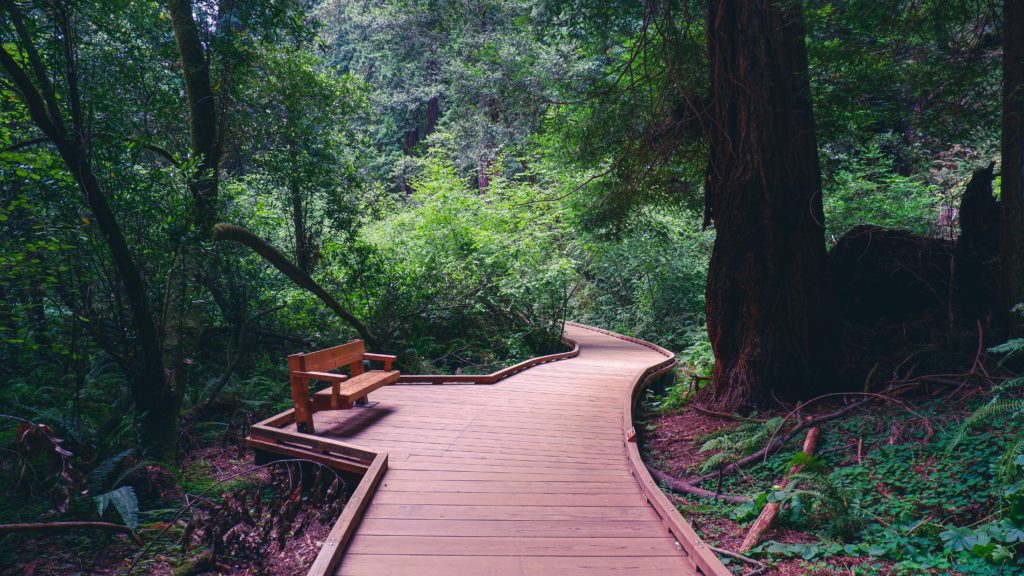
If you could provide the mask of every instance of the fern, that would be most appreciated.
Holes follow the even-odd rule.
[[[969,431],[992,423],[993,419],[999,416],[1011,415],[1019,419],[1024,419],[1024,398],[1005,398],[1009,393],[1018,391],[1024,387],[1024,377],[1019,376],[1010,379],[993,388],[993,398],[986,404],[978,408],[963,421],[948,445],[948,449],[952,449],[961,443]],[[993,465],[997,478],[1005,482],[1010,483],[1021,474],[1022,467],[1020,458],[1024,455],[1024,435],[1018,434],[1008,445],[1004,452]],[[1000,365],[1024,352],[1024,339],[1018,338],[990,348],[990,352],[1003,354]]]
[[[1014,338],[1016,339],[1011,339],[1004,343],[987,349],[993,353],[1005,355],[1000,361],[999,365],[1002,365],[1022,353],[1024,353],[1024,338]]]
[[[135,490],[130,486],[122,486],[114,490],[99,495],[94,497],[99,514],[101,518],[110,504],[116,509],[122,520],[132,531],[136,530],[138,525],[139,503]]]
[[[701,472],[709,472],[715,470],[728,463],[750,454],[764,446],[777,431],[782,422],[782,418],[776,417],[763,422],[746,422],[731,430],[714,432],[703,437],[704,441],[700,448],[700,452],[717,452],[704,460],[700,466]]]
[[[105,486],[109,485],[107,481],[122,462],[134,452],[134,449],[129,449],[112,456],[101,462],[88,476],[88,487],[91,493],[99,493]],[[111,485],[115,486],[118,484],[120,480]]]
[[[996,475],[999,479],[1009,484],[1013,481],[1020,471],[1018,460],[1024,453],[1024,436],[1020,436],[1010,443],[995,465]]]
[[[958,445],[969,431],[988,423],[994,417],[1011,413],[1024,414],[1024,400],[1019,399],[1001,400],[997,395],[987,404],[979,408],[966,419],[962,422],[960,427],[950,442],[949,447],[951,449]]]
[[[788,485],[775,496],[776,501],[790,501],[799,509],[801,499],[810,501],[810,509],[815,517],[825,522],[830,532],[838,536],[847,536],[861,528],[864,522],[857,498],[843,485],[821,471],[804,471],[791,476]]]

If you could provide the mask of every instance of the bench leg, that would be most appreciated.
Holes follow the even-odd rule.
[[[360,398],[355,401],[355,405],[362,406],[366,406],[369,404],[368,395],[367,395]]]

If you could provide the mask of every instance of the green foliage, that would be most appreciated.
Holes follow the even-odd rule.
[[[763,447],[779,430],[783,421],[781,417],[774,417],[762,422],[754,421],[747,421],[732,429],[725,429],[703,436],[700,452],[714,452],[700,464],[700,472],[709,472],[718,469],[727,464],[752,453]]]
[[[94,497],[96,503],[98,514],[102,517],[108,506],[112,504],[117,511],[125,525],[134,530],[138,528],[139,508],[139,502],[134,488],[130,486],[121,486],[121,487]]]
[[[1007,380],[994,388],[992,397],[989,402],[973,411],[961,424],[949,444],[951,451],[963,442],[968,432],[989,425],[995,418],[1007,416],[1024,424],[1024,399],[1013,396],[1024,387],[1024,377],[1016,377]],[[998,478],[1007,484],[1024,476],[1024,434],[1018,434],[1007,445],[1005,450],[995,464]],[[988,351],[1003,355],[1002,363],[1008,361],[1024,351],[1024,340],[1014,338],[1003,344],[993,347]]]
[[[855,226],[868,223],[884,227],[902,229],[923,235],[938,232],[940,198],[936,186],[919,176],[906,176],[899,173],[893,156],[883,150],[884,137],[853,154],[839,153],[828,159],[830,165],[838,166],[826,181],[823,198],[826,221],[826,235],[830,243],[834,243],[845,233]]]

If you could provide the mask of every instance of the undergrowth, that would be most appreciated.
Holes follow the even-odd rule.
[[[807,459],[800,451],[800,434],[778,453],[735,474],[721,476],[720,491],[752,497],[755,502],[738,505],[689,496],[680,509],[687,518],[696,515],[712,519],[701,533],[713,543],[725,535],[722,523],[737,522],[736,532],[742,536],[767,502],[785,502],[777,526],[803,535],[765,542],[754,548],[750,555],[771,562],[788,561],[798,563],[809,572],[868,575],[881,573],[903,576],[926,574],[1004,575],[1024,573],[1024,496],[1021,492],[1024,460],[1019,454],[1024,422],[1015,404],[1007,403],[1008,388],[992,400],[968,398],[959,406],[948,398],[924,400],[913,408],[933,425],[934,435],[900,409],[883,405],[857,411],[823,425],[817,455]],[[766,422],[736,422],[717,432],[693,440],[709,457],[693,466],[687,475],[696,476],[762,447],[780,419],[773,418]],[[646,402],[652,416],[666,415],[663,395]],[[794,463],[805,467],[783,488],[776,485]],[[665,462],[665,454],[649,453],[650,462]],[[716,489],[718,479],[707,482],[705,487]],[[666,396],[679,392],[669,387]]]

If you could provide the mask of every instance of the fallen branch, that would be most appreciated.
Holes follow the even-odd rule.
[[[698,487],[682,479],[675,478],[648,465],[646,466],[654,479],[660,482],[665,482],[673,491],[703,497],[714,498],[733,503],[741,503],[752,502],[752,499],[747,497],[716,492]]]
[[[767,446],[747,456],[733,462],[716,471],[686,480],[691,484],[695,485],[713,478],[726,474],[762,459],[773,454],[779,450],[791,439],[803,430],[839,418],[872,400],[872,396],[848,405],[836,411],[809,419],[800,422],[781,436],[769,441]]]
[[[42,532],[62,532],[70,530],[89,529],[94,529],[121,533],[127,535],[137,544],[141,545],[142,543],[138,536],[126,525],[104,522],[82,521],[65,521],[61,522],[33,523],[0,524],[0,533],[25,532],[29,531]]]
[[[759,543],[764,533],[771,528],[781,508],[782,502],[768,502],[751,527],[739,548],[739,552],[747,552]],[[803,445],[803,453],[809,457],[816,452],[818,438],[820,434],[820,427],[814,426],[809,429]],[[790,468],[788,472],[779,485],[784,488],[791,477],[803,470],[803,464],[796,464]]]
[[[690,408],[699,413],[707,416],[730,420],[746,422],[765,422],[768,420],[745,417],[737,414],[715,411],[707,409],[695,404],[691,404]]]
[[[755,570],[745,576],[758,576],[766,572],[768,568],[768,565],[755,559],[749,557],[742,554],[713,546],[707,544],[707,548],[718,554],[727,556],[755,566]]]

